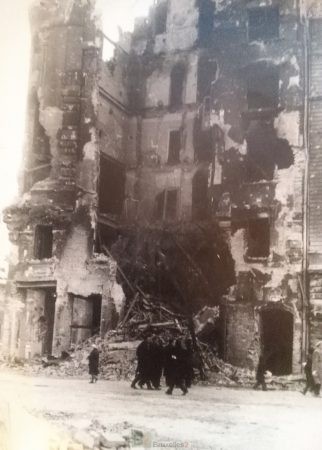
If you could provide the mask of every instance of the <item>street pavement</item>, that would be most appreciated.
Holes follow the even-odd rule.
[[[142,430],[148,438],[144,441],[146,448],[183,448],[203,450],[231,450],[275,450],[322,450],[322,399],[292,391],[260,391],[203,386],[193,386],[187,396],[182,396],[180,390],[175,390],[172,397],[165,395],[165,389],[158,391],[132,390],[127,382],[99,381],[95,384],[89,384],[88,379],[61,379],[23,376],[14,372],[4,371],[0,373],[0,396],[10,400],[14,405],[18,404],[33,416],[64,430],[73,429],[85,430],[93,426],[102,427],[112,432],[120,432],[133,429]]]

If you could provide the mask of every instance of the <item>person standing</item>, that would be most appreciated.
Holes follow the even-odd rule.
[[[98,378],[99,370],[99,352],[96,345],[94,343],[92,346],[92,350],[89,355],[88,357],[89,363],[89,373],[91,377],[90,383],[96,383]]]
[[[161,380],[163,369],[164,361],[164,353],[162,344],[159,336],[154,335],[152,338],[151,349],[151,357],[150,361],[151,369],[151,380],[153,387],[157,390],[161,390]]]
[[[253,389],[257,389],[260,385],[262,386],[262,390],[266,392],[267,388],[265,380],[265,372],[266,368],[265,367],[265,363],[264,356],[261,354],[258,362],[256,374],[256,382],[253,388]]]
[[[143,341],[138,345],[136,353],[138,362],[137,365],[136,374],[134,379],[131,384],[132,389],[136,389],[136,382],[142,388],[145,383],[148,389],[152,391],[151,380],[151,339],[149,335],[145,335]]]
[[[170,337],[167,345],[165,346],[164,351],[164,363],[163,374],[165,378],[166,386],[170,387],[169,386],[171,381],[172,365],[172,354],[174,346],[174,338]]]
[[[313,352],[312,359],[312,373],[315,385],[314,392],[316,396],[319,396],[321,387],[322,379],[322,341],[321,341],[317,343]]]
[[[187,395],[188,390],[185,384],[185,353],[181,342],[178,338],[175,344],[170,350],[168,356],[169,356],[168,371],[168,388],[166,392],[167,395],[172,395],[174,387],[179,387],[182,391],[183,395]]]
[[[304,389],[303,393],[305,396],[308,390],[309,390],[313,392],[315,391],[315,384],[312,373],[312,361],[313,357],[312,357],[314,349],[313,347],[309,347],[308,354],[304,369],[306,377],[306,385]]]

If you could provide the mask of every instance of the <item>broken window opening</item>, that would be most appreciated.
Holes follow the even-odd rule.
[[[156,196],[155,207],[155,216],[156,220],[168,220],[170,221],[176,219],[177,213],[178,193],[178,189],[168,189],[170,190],[165,190],[160,193]]]
[[[264,64],[260,64],[252,68],[250,75],[248,78],[247,89],[247,102],[249,110],[269,108],[277,108],[279,101],[279,69],[275,66]]]
[[[275,169],[285,169],[290,167],[294,162],[294,157],[292,149],[287,140],[278,138],[272,121],[258,120],[252,120],[246,133],[247,149],[247,160],[246,171],[247,181],[254,182],[261,180],[273,180]]]
[[[186,69],[184,63],[177,63],[173,68],[171,72],[170,89],[170,99],[169,103],[171,108],[178,108],[182,106],[184,102],[183,98],[184,94],[184,90],[186,75]]]
[[[125,195],[125,181],[126,175],[124,166],[116,160],[101,153],[100,162],[99,189],[99,212],[105,214],[110,214],[118,216],[122,215]]]
[[[254,258],[268,258],[270,251],[270,225],[269,218],[256,218],[258,219],[253,219],[248,222],[247,239],[247,257]]]
[[[280,37],[279,36],[279,7],[260,7],[258,8],[252,8],[248,10],[248,35],[249,41],[262,40],[268,40]]]
[[[202,117],[200,116],[195,118],[194,123],[193,134],[194,156],[194,160],[200,162],[212,162],[214,157],[215,147],[216,149],[216,143],[218,143],[221,138],[218,133],[216,126],[211,127],[203,129],[202,122]]]
[[[70,295],[70,302],[72,315],[71,326],[71,343],[76,345],[84,341],[90,337],[100,333],[102,304],[102,296],[94,294],[88,297],[85,297]]]
[[[211,45],[211,37],[213,32],[214,26],[214,2],[211,0],[199,0],[198,3],[199,10],[198,29],[198,39],[199,45],[203,47],[207,47]]]
[[[271,371],[273,375],[287,375],[292,373],[293,334],[293,315],[288,311],[276,308],[272,309],[265,309],[261,311],[261,333],[262,347],[265,363],[265,369]]]
[[[197,220],[202,220],[207,217],[208,209],[208,170],[203,169],[197,171],[193,178],[192,183],[192,219]]]
[[[217,69],[217,65],[216,61],[206,55],[200,55],[198,63],[198,72],[197,77],[198,81],[197,83],[198,101],[201,102],[203,101],[205,97],[209,97],[210,101],[212,86],[213,83],[216,79]]]
[[[34,252],[34,257],[37,259],[44,259],[51,258],[53,249],[53,227],[49,225],[37,225],[35,229]]]
[[[168,156],[168,161],[166,162],[170,165],[174,165],[180,163],[181,138],[182,132],[181,134],[181,130],[171,130],[169,134]]]
[[[168,1],[161,1],[155,8],[155,34],[157,35],[162,34],[166,32],[167,19],[168,7]]]

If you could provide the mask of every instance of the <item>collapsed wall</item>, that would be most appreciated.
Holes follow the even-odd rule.
[[[222,329],[225,357],[235,364],[255,366],[260,351],[264,351],[272,372],[285,373],[301,370],[302,356],[306,346],[306,304],[303,293],[303,186],[305,163],[305,153],[303,145],[303,117],[304,105],[302,28],[300,10],[291,2],[250,2],[246,8],[243,2],[191,1],[180,2],[159,0],[146,21],[138,21],[132,40],[132,73],[137,82],[130,98],[135,99],[136,117],[132,123],[135,139],[132,155],[133,165],[127,172],[127,196],[136,207],[128,210],[129,218],[142,224],[158,227],[165,223],[184,223],[188,221],[216,221],[222,228],[234,262],[236,282],[222,299]],[[278,327],[278,333],[272,333],[274,326]]]

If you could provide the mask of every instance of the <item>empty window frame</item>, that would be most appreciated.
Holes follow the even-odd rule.
[[[37,225],[35,229],[34,252],[34,258],[38,259],[52,258],[53,244],[53,230],[52,226],[46,225]]]
[[[69,300],[71,312],[71,344],[77,344],[83,342],[90,337],[100,333],[102,306],[102,300],[101,295],[94,294],[88,297],[69,295]]]
[[[166,1],[162,1],[156,6],[155,13],[155,33],[156,35],[165,33],[166,31],[167,17],[168,6],[168,2]]]
[[[208,209],[208,170],[198,170],[194,176],[192,182],[192,218],[196,220],[202,220],[206,218]]]
[[[105,214],[110,214],[118,216],[122,215],[125,192],[125,168],[121,163],[101,153],[100,162],[99,191],[99,212]]]
[[[171,72],[170,87],[170,98],[169,102],[171,108],[177,108],[183,105],[184,101],[183,101],[185,81],[186,79],[186,69],[183,63],[177,63],[173,68]]]
[[[252,8],[248,10],[248,37],[249,41],[262,40],[268,40],[279,37],[279,7],[260,7],[258,8]]]
[[[197,83],[198,101],[202,102],[206,96],[209,100],[210,101],[211,92],[213,83],[216,79],[217,68],[217,64],[215,60],[210,57],[206,55],[200,55],[198,63],[198,71],[197,75],[198,79]]]
[[[178,189],[172,189],[168,190],[165,190],[156,196],[155,215],[156,220],[165,220],[170,221],[176,219],[177,214],[178,194]]]
[[[259,218],[253,219],[248,221],[247,240],[247,256],[253,258],[265,258],[269,256],[270,250],[270,225],[269,218]]]
[[[171,130],[169,134],[168,155],[168,161],[167,161],[169,165],[174,165],[180,163],[181,138],[182,135],[181,130]]]
[[[262,64],[257,67],[253,67],[252,71],[249,75],[247,82],[247,97],[248,109],[254,109],[277,108],[279,101],[279,72],[278,67],[272,65]]]
[[[208,47],[211,43],[211,39],[214,27],[214,2],[211,0],[199,0],[198,3],[199,10],[198,31],[199,45],[202,47]]]

